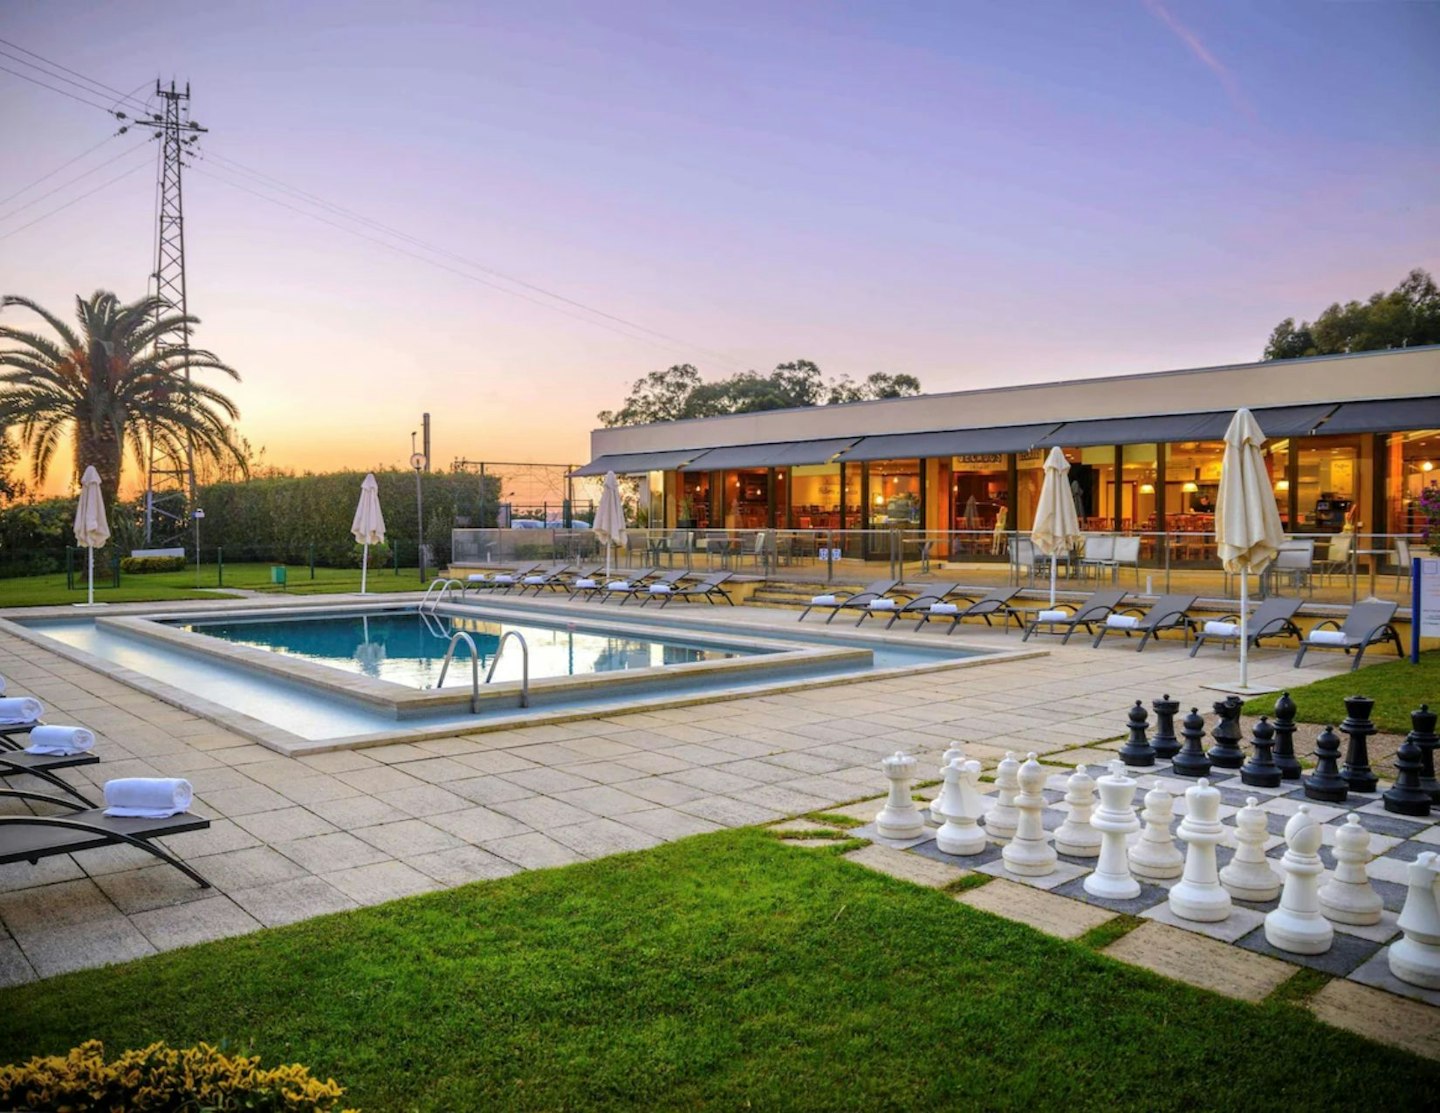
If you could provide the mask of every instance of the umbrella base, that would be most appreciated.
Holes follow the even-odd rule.
[[[1281,691],[1281,687],[1264,685],[1241,685],[1233,683],[1211,682],[1199,684],[1201,688],[1244,696],[1255,696],[1275,693]]]

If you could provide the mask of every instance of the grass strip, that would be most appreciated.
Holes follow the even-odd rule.
[[[1133,915],[1121,913],[1112,919],[1089,930],[1076,939],[1077,944],[1095,951],[1100,951],[1142,925],[1147,921]]]
[[[817,812],[805,814],[802,818],[815,823],[842,829],[851,829],[865,825],[865,821],[849,816],[835,813]]]
[[[1297,706],[1297,721],[1317,724],[1338,723],[1345,717],[1344,697],[1360,694],[1376,700],[1372,718],[1381,732],[1404,734],[1411,730],[1410,712],[1427,703],[1433,707],[1440,703],[1440,649],[1421,653],[1417,664],[1391,658],[1380,663],[1366,666],[1357,674],[1345,673],[1291,688],[1290,693]],[[1273,715],[1278,694],[1255,697],[1245,703],[1244,713],[1250,715]],[[1374,647],[1367,655],[1380,652],[1384,647]]]
[[[982,887],[995,879],[993,875],[975,872],[965,875],[952,881],[941,887],[941,891],[949,894],[954,895]]]
[[[1321,989],[1332,980],[1331,976],[1321,971],[1302,967],[1292,976],[1275,988],[1266,1000],[1272,1004],[1295,1006],[1303,1006]]]

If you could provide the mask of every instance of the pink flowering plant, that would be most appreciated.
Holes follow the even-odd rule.
[[[1425,520],[1422,536],[1432,554],[1440,555],[1440,486],[1432,484],[1422,490],[1419,500],[1419,509]]]

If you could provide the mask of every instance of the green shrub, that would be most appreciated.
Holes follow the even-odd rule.
[[[139,575],[144,574],[183,571],[187,566],[187,558],[180,556],[155,556],[151,557],[121,557],[120,566],[122,572]]]
[[[111,1063],[105,1062],[102,1042],[91,1040],[61,1056],[35,1057],[20,1065],[0,1066],[0,1107],[7,1109],[64,1110],[68,1113],[118,1113],[131,1111],[248,1110],[260,1113],[340,1113],[343,1089],[332,1080],[320,1081],[298,1064],[261,1069],[258,1057],[229,1056],[209,1044],[175,1050],[160,1041],[140,1050],[127,1051]]]

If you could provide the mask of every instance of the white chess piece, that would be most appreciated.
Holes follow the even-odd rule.
[[[982,853],[988,845],[985,833],[977,823],[983,814],[983,802],[978,786],[981,769],[980,762],[972,760],[962,762],[957,758],[947,769],[946,788],[950,788],[950,774],[955,774],[955,790],[947,799],[944,821],[936,836],[938,849],[947,854],[972,855]]]
[[[1170,825],[1173,817],[1173,796],[1165,789],[1153,788],[1144,796],[1144,807],[1139,816],[1145,824],[1139,838],[1129,847],[1128,855],[1131,872],[1137,876],[1149,880],[1165,880],[1179,877],[1183,871],[1183,856],[1175,845]]]
[[[985,816],[984,824],[988,835],[1001,840],[1008,839],[1014,836],[1018,822],[1018,813],[1015,804],[1019,786],[1018,779],[1019,763],[1014,753],[1007,751],[996,770],[997,802]]]
[[[1179,918],[1200,922],[1218,922],[1228,918],[1232,910],[1231,897],[1218,880],[1216,845],[1223,837],[1224,827],[1218,819],[1221,794],[1202,777],[1186,791],[1187,813],[1181,821],[1177,832],[1187,845],[1182,879],[1171,888],[1167,901],[1170,911]]]
[[[959,743],[953,743],[943,754],[939,769],[940,775],[943,781],[946,770],[955,759],[964,760],[963,750]],[[936,807],[940,800],[940,796],[938,793],[925,810],[926,817],[930,823],[937,825],[942,824],[945,818],[941,813],[936,811]],[[944,790],[942,785],[942,795]]]
[[[1407,898],[1397,923],[1405,937],[1389,946],[1388,961],[1391,972],[1402,981],[1428,989],[1440,989],[1440,889],[1440,855],[1425,851],[1409,866]]]
[[[1280,864],[1285,876],[1279,907],[1267,914],[1264,925],[1265,939],[1275,948],[1297,954],[1319,954],[1329,950],[1333,941],[1334,929],[1321,913],[1318,892],[1324,867],[1318,854],[1322,839],[1321,827],[1311,814],[1307,804],[1301,804],[1297,813],[1287,823],[1284,831],[1287,848]]]
[[[876,829],[881,837],[899,840],[919,838],[925,833],[925,822],[910,794],[917,764],[915,758],[898,751],[894,755],[881,760],[882,770],[890,782],[889,796],[885,805],[876,816]]]
[[[1055,832],[1055,847],[1058,852],[1073,856],[1092,857],[1098,855],[1101,843],[1101,834],[1090,824],[1094,805],[1095,783],[1083,766],[1078,766],[1068,780],[1065,802],[1070,805],[1070,812]]]
[[[1264,845],[1268,832],[1266,815],[1259,809],[1257,797],[1248,797],[1245,807],[1241,808],[1236,818],[1236,834],[1237,850],[1231,862],[1219,872],[1220,881],[1233,898],[1247,901],[1262,902],[1274,899],[1281,892],[1282,880],[1265,854]]]
[[[1046,775],[1036,759],[1036,754],[1030,753],[1018,774],[1020,792],[1016,799],[1018,819],[1014,836],[1002,851],[1002,858],[1006,871],[1022,876],[1043,876],[1054,872],[1057,865],[1056,850],[1050,843],[1044,828],[1042,814],[1045,802],[1042,792]]]
[[[1329,880],[1320,887],[1318,897],[1322,913],[1332,922],[1361,925],[1373,925],[1381,920],[1383,901],[1370,884],[1367,866],[1372,857],[1370,834],[1361,824],[1358,816],[1352,812],[1345,823],[1336,831],[1334,853],[1336,866]]]
[[[1135,780],[1127,776],[1122,761],[1117,760],[1110,762],[1110,773],[1098,779],[1101,803],[1092,820],[1093,827],[1101,833],[1102,844],[1096,869],[1084,878],[1083,889],[1094,896],[1115,899],[1128,899],[1140,895],[1141,887],[1130,872],[1126,849],[1126,836],[1140,828],[1134,812],[1133,798],[1138,786]]]

